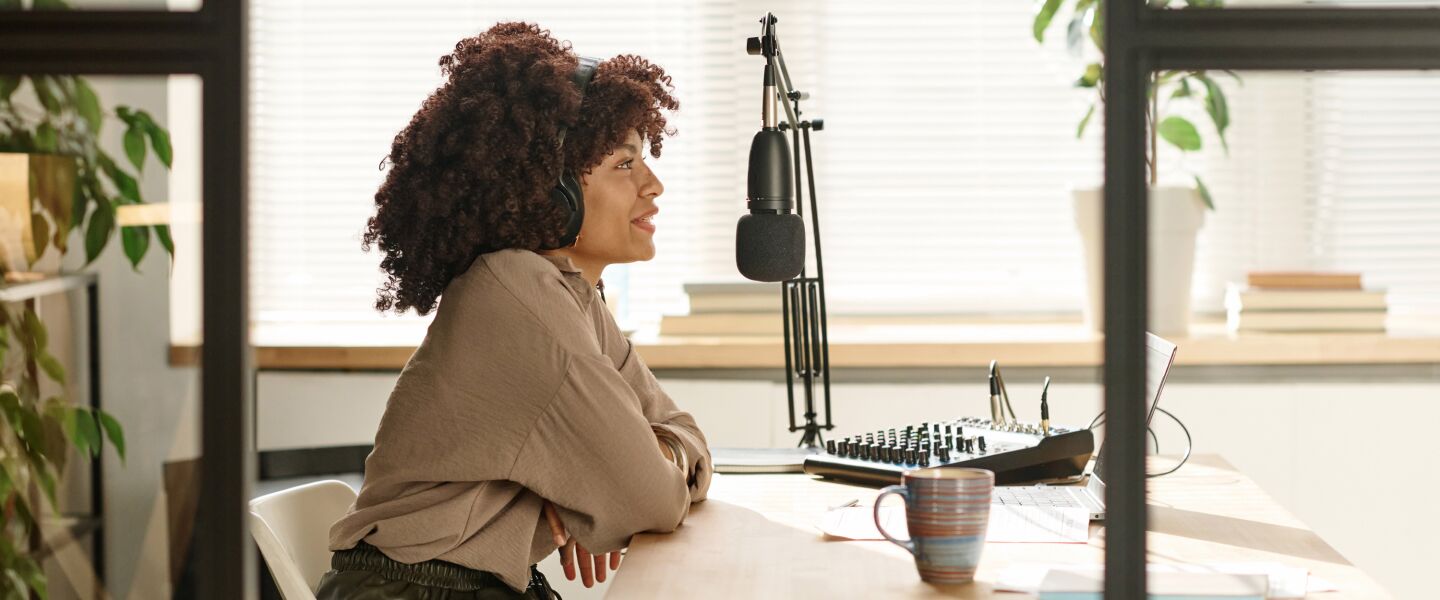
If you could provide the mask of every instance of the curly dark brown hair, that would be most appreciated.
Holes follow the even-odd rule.
[[[498,23],[484,33],[458,42],[453,52],[438,61],[448,80],[428,98],[406,127],[395,137],[387,160],[391,167],[375,197],[376,213],[368,222],[361,247],[367,251],[375,244],[386,254],[379,265],[387,274],[374,307],[380,311],[429,313],[452,278],[463,272],[481,254],[511,247],[534,250],[556,246],[567,216],[548,196],[563,167],[577,173],[587,173],[634,130],[649,142],[651,156],[660,156],[663,137],[674,134],[661,110],[678,110],[670,77],[658,66],[638,56],[620,55],[600,63],[582,101],[570,78],[579,61],[568,45],[532,23]],[[562,153],[556,151],[561,124],[568,127]]]

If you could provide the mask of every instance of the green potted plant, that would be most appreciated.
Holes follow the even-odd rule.
[[[174,254],[167,226],[117,227],[116,212],[121,206],[144,203],[138,180],[150,155],[167,170],[171,163],[170,134],[145,111],[119,105],[107,112],[91,84],[82,77],[45,75],[27,76],[0,75],[0,166],[11,165],[12,182],[0,181],[0,208],[0,229],[19,229],[22,233],[0,231],[0,254],[5,256],[7,280],[21,279],[42,260],[58,266],[72,231],[82,229],[86,266],[96,259],[118,229],[127,258],[135,269],[148,251],[152,231],[166,253]],[[34,554],[40,543],[39,526],[46,513],[58,510],[56,488],[72,447],[82,456],[97,457],[107,439],[123,461],[125,448],[123,427],[108,413],[75,404],[65,393],[66,375],[62,363],[49,353],[47,329],[30,301],[21,306],[0,305],[0,598],[46,597],[45,575]],[[103,126],[108,121],[119,121],[125,158],[133,173],[99,146]],[[42,377],[54,382],[57,394],[43,394]]]
[[[1202,150],[1205,136],[1186,114],[1205,113],[1222,148],[1228,152],[1226,133],[1231,121],[1225,91],[1211,74],[1200,70],[1174,70],[1152,73],[1147,114],[1149,148],[1146,156],[1149,185],[1149,231],[1150,329],[1161,333],[1183,334],[1188,331],[1196,239],[1207,209],[1214,209],[1212,197],[1200,174],[1190,173],[1194,186],[1159,185],[1158,155],[1161,141],[1185,154]],[[1104,2],[1097,0],[1042,0],[1033,21],[1031,34],[1040,43],[1059,15],[1068,15],[1067,44],[1072,54],[1091,57],[1074,85],[1095,91],[1093,100],[1077,126],[1076,137],[1081,137],[1097,112],[1103,112],[1105,67],[1104,56]],[[1101,258],[1101,219],[1102,195],[1097,187],[1073,190],[1076,219],[1085,251],[1088,289],[1085,318],[1097,330],[1104,328],[1099,312],[1103,276]],[[1189,8],[1220,8],[1224,0],[1186,0],[1177,3]],[[1171,0],[1149,0],[1151,8],[1168,8]]]

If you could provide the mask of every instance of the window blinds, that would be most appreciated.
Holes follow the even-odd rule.
[[[255,322],[269,331],[323,324],[418,340],[426,319],[378,315],[371,307],[380,280],[378,253],[362,253],[358,242],[383,173],[377,168],[393,137],[441,80],[435,61],[458,40],[505,19],[534,20],[587,55],[641,54],[668,69],[683,105],[671,122],[679,131],[653,166],[667,186],[659,204],[656,260],[606,272],[632,326],[653,327],[661,314],[685,312],[683,282],[739,279],[732,260],[735,221],[744,210],[744,160],[759,120],[761,60],[743,52],[769,5],[753,0],[624,3],[428,0],[399,4],[369,0],[251,1],[251,106],[252,287]],[[780,35],[796,88],[812,92],[804,116],[825,118],[826,129],[813,135],[832,312],[1074,312],[1084,297],[1084,277],[1068,190],[1099,182],[1101,160],[1099,118],[1082,141],[1072,134],[1091,97],[1070,85],[1085,62],[1066,53],[1058,26],[1042,48],[1031,39],[1029,3],[924,0],[904,3],[804,0],[779,7]],[[1204,173],[1219,205],[1200,235],[1195,292],[1197,310],[1218,310],[1224,283],[1259,268],[1345,268],[1365,271],[1373,283],[1390,287],[1396,312],[1439,312],[1440,205],[1429,198],[1440,146],[1440,86],[1419,75],[1360,76],[1252,73],[1241,84],[1225,81],[1233,113],[1229,155],[1212,148],[1189,158],[1162,152],[1162,181],[1186,182],[1184,167]],[[1193,115],[1203,134],[1209,126],[1203,115]]]

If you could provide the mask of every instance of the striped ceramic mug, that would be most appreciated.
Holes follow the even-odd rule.
[[[966,468],[927,468],[905,472],[902,485],[884,487],[874,504],[874,516],[877,527],[886,539],[913,553],[921,580],[944,584],[969,582],[973,579],[983,548],[994,484],[994,474],[990,470]],[[906,517],[910,540],[898,540],[886,532],[878,517],[881,501],[890,493],[905,497]]]

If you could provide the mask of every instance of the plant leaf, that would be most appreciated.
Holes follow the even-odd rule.
[[[83,438],[91,455],[98,455],[102,448],[101,432],[95,417],[88,408],[76,407],[72,410],[76,425],[77,439]]]
[[[40,354],[37,358],[37,362],[45,374],[52,380],[63,385],[66,380],[66,373],[64,367],[54,356],[47,352]]]
[[[1103,53],[1105,49],[1104,38],[1104,12],[1105,2],[1096,5],[1090,29],[1090,37],[1097,48]]]
[[[1095,88],[1099,83],[1103,75],[1103,66],[1099,63],[1090,63],[1086,68],[1083,74],[1075,83],[1076,87],[1087,88]]]
[[[1192,90],[1189,84],[1189,78],[1184,78],[1179,81],[1179,84],[1175,91],[1171,93],[1171,98],[1183,98],[1192,96]]]
[[[34,342],[34,347],[29,349],[34,353],[38,354],[48,346],[48,332],[46,327],[34,310],[27,308],[24,313],[23,320],[23,325],[26,331]]]
[[[123,137],[123,142],[124,150],[131,163],[137,168],[137,172],[143,172],[143,166],[146,155],[145,136],[141,125],[132,123],[127,129]]]
[[[111,441],[123,463],[125,459],[125,441],[123,429],[120,423],[111,415],[101,410],[97,410],[96,414],[103,429],[105,434]]]
[[[1194,125],[1184,118],[1176,116],[1170,116],[1161,121],[1158,127],[1158,131],[1161,137],[1169,143],[1183,151],[1198,151],[1201,147],[1201,139]]]
[[[9,102],[11,97],[20,85],[22,76],[9,74],[0,75],[0,101]]]
[[[21,414],[21,402],[18,396],[14,391],[6,389],[7,390],[0,390],[0,410],[4,415],[11,427],[18,431],[20,426]]]
[[[58,133],[48,120],[41,123],[36,129],[34,143],[35,151],[43,153],[55,153],[58,147]]]
[[[41,450],[44,446],[44,432],[43,425],[39,416],[36,412],[28,407],[22,406],[20,413],[20,424],[17,430],[18,437],[23,440],[26,446],[33,450]]]
[[[1062,0],[1045,0],[1035,17],[1032,27],[1034,39],[1038,42],[1043,42],[1044,35],[1060,5]]]
[[[42,488],[53,509],[58,505],[56,494],[56,484],[54,476],[50,469],[45,465],[41,465],[36,468],[32,469]]]
[[[156,235],[165,251],[173,258],[174,252],[174,245],[170,233],[168,225],[154,225]]]
[[[103,250],[111,236],[114,226],[114,207],[107,201],[102,200],[97,209],[91,216],[86,231],[85,241],[87,265],[94,261]]]
[[[167,169],[172,166],[172,150],[169,132],[152,121],[146,127],[146,131],[150,139],[151,145],[155,152],[156,156]]]
[[[1230,122],[1228,111],[1228,103],[1221,87],[1211,78],[1202,73],[1197,74],[1195,78],[1202,82],[1206,89],[1205,110],[1212,120],[1224,148],[1228,155],[1228,143],[1225,134]]]
[[[119,168],[108,155],[103,152],[97,157],[97,161],[106,175],[110,178],[123,198],[134,203],[142,202],[140,195],[138,183],[133,177]]]
[[[75,77],[77,111],[88,126],[91,135],[99,135],[103,122],[103,115],[98,96],[88,83],[83,78]]]
[[[138,266],[146,253],[150,242],[149,233],[149,228],[145,226],[126,226],[121,228],[122,244],[126,255],[135,271],[139,271]]]
[[[66,426],[71,435],[71,440],[74,446],[81,456],[89,456],[93,455],[90,440],[85,430],[83,421],[86,417],[81,415],[79,409],[66,406],[65,410],[68,424]]]
[[[18,572],[12,569],[5,569],[4,572],[6,577],[9,582],[8,586],[11,588],[7,592],[6,598],[26,598],[30,597],[30,588]]]
[[[32,214],[32,239],[34,251],[37,261],[44,253],[49,243],[49,238],[50,234],[48,221],[41,212],[36,212]]]
[[[32,86],[38,99],[47,112],[53,115],[57,115],[62,111],[62,106],[55,93],[54,89],[52,88],[49,76],[37,76],[31,78]]]
[[[1076,138],[1081,138],[1089,122],[1092,118],[1096,110],[1096,104],[1092,103],[1084,116],[1079,123],[1076,132]]]
[[[1208,209],[1213,211],[1215,208],[1212,197],[1208,188],[1204,183],[1199,176],[1194,176],[1198,191],[1202,200]]]

